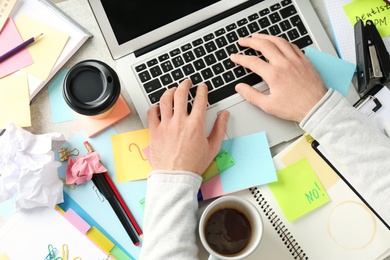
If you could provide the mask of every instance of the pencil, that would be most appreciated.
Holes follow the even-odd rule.
[[[43,33],[40,34],[27,40],[21,44],[12,49],[1,56],[0,57],[0,62],[2,62],[9,58],[28,46],[29,45],[36,41],[39,37],[43,35]]]
[[[134,226],[135,220],[133,216],[131,215],[130,211],[126,205],[123,200],[107,172],[97,174],[93,174],[92,179],[95,185],[108,201],[124,227],[126,231],[130,237],[135,246],[141,245],[138,238],[134,232],[133,228],[137,230],[138,234],[138,229],[140,230],[138,225]],[[84,144],[89,154],[94,151],[92,147],[87,140]]]

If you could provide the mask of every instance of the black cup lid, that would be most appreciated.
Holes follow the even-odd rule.
[[[115,71],[105,63],[95,60],[86,60],[77,64],[69,70],[65,77],[63,87],[63,96],[67,104],[77,113],[89,116],[97,115],[105,112],[111,108],[117,100],[121,92],[119,79]]]

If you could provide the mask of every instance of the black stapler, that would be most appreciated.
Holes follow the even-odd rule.
[[[357,90],[360,95],[364,95],[369,89],[378,84],[384,84],[390,80],[390,56],[375,25],[371,20],[367,20],[365,25],[360,19],[354,26],[356,54],[357,72],[358,85]]]

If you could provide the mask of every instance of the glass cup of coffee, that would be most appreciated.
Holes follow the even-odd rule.
[[[63,85],[63,97],[69,107],[79,114],[95,119],[101,119],[107,117],[113,110],[120,95],[121,89],[119,78],[114,70],[105,63],[97,60],[86,60],[78,63],[69,70],[65,77]]]
[[[209,260],[234,260],[243,259],[247,257],[256,250],[262,239],[263,233],[263,222],[260,213],[253,204],[245,199],[234,195],[230,195],[221,197],[210,203],[202,213],[199,224],[199,234],[201,242],[210,255]]]

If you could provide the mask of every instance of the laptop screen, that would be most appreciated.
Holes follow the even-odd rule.
[[[101,0],[102,5],[106,14],[118,43],[120,45],[144,34],[167,24],[215,3],[221,0],[183,0],[179,1],[175,0],[153,1],[141,0]]]

